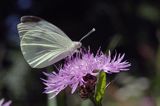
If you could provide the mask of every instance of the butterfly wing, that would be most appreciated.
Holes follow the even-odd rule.
[[[62,31],[57,27],[42,19],[38,17],[30,16],[26,16],[21,18],[21,23],[17,25],[19,33],[21,39],[20,44],[22,52],[24,56],[24,57],[31,67],[36,68],[42,68],[50,65],[64,58],[69,55],[70,51],[73,47],[73,41]]]

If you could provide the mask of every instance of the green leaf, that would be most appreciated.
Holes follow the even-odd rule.
[[[96,87],[95,96],[94,98],[96,103],[99,103],[97,104],[101,103],[102,100],[105,92],[106,86],[106,73],[102,71],[101,71],[99,75],[98,80]]]

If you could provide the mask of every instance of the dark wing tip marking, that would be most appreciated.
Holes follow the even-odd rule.
[[[40,17],[34,16],[23,16],[22,15],[21,20],[22,23],[31,22],[38,22],[42,20]]]

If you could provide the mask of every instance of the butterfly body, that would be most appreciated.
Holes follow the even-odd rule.
[[[17,25],[18,30],[20,37],[20,45],[22,53],[24,57],[31,67],[36,68],[42,68],[53,64],[63,59],[68,56],[73,54],[77,49],[81,47],[81,42],[72,41],[64,32],[54,25],[38,17],[32,16],[23,16],[21,19],[21,23]]]

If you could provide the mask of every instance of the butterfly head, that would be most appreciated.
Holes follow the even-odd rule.
[[[69,50],[68,54],[69,53],[68,55],[72,55],[76,52],[78,52],[78,50],[76,49],[78,49],[82,46],[81,42],[76,42],[74,41],[71,48],[69,48],[68,52]]]
[[[74,42],[74,47],[77,49],[81,47],[82,45],[82,43],[80,42]]]

